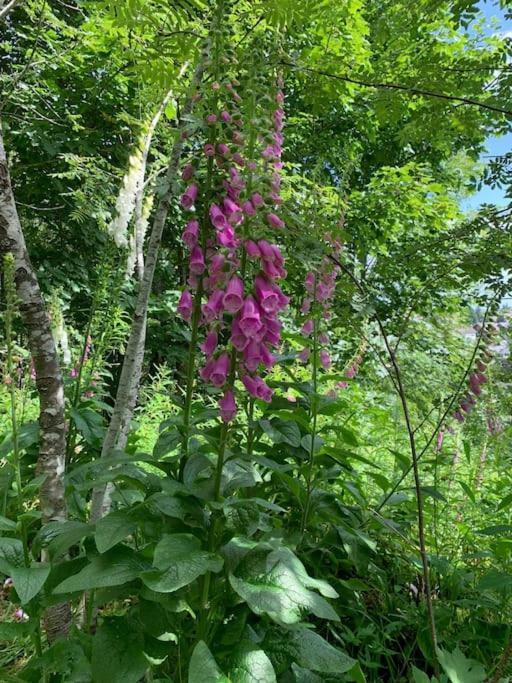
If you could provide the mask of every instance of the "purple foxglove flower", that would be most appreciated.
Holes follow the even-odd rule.
[[[258,397],[259,398],[268,403],[270,403],[273,395],[273,391],[260,377],[256,377],[256,389]]]
[[[236,202],[240,201],[241,190],[233,187],[231,184],[226,181],[223,181],[223,185],[229,198]]]
[[[241,207],[235,202],[229,198],[225,198],[223,201],[223,205],[224,213],[229,223],[233,225],[238,225],[243,219],[243,213]]]
[[[202,310],[204,317],[207,322],[210,322],[214,320],[219,316],[223,309],[223,302],[222,304],[224,293],[222,290],[215,290],[210,296],[206,304],[203,305]]]
[[[227,111],[222,111],[220,115],[221,120],[226,123],[230,123],[232,119],[232,118],[229,112]]]
[[[251,201],[254,206],[254,207],[259,208],[263,206],[264,204],[264,200],[261,194],[257,193],[254,193],[251,197]]]
[[[184,290],[181,295],[178,305],[177,310],[179,315],[186,321],[190,320],[191,315],[192,313],[193,303],[191,294],[188,290]]]
[[[308,298],[305,298],[301,306],[300,312],[305,315],[309,313],[311,309],[311,306],[312,300]]]
[[[258,168],[258,166],[255,162],[251,161],[247,163],[247,168],[252,172],[256,172]]]
[[[14,612],[14,616],[15,620],[20,621],[25,621],[29,619],[29,616],[20,608],[19,608]]]
[[[235,188],[239,190],[243,189],[245,186],[245,182],[243,178],[235,167],[231,167],[229,171],[231,185]]]
[[[348,379],[353,379],[356,375],[358,370],[357,365],[353,364],[346,370],[345,375]]]
[[[279,321],[274,319],[267,318],[265,322],[265,333],[263,337],[263,341],[274,347],[279,346],[280,342],[280,337],[281,325]]]
[[[76,368],[72,368],[70,371],[69,376],[74,379],[75,378],[78,376],[78,371]]]
[[[459,422],[462,423],[465,421],[465,417],[464,416],[460,411],[456,411],[454,414],[454,418]]]
[[[232,421],[236,416],[237,412],[237,408],[233,392],[232,390],[227,390],[224,395],[219,401],[219,406],[220,414],[221,418],[224,423],[228,423]]]
[[[195,202],[197,198],[198,194],[198,189],[197,185],[193,184],[188,187],[181,197],[181,204],[184,209],[191,209]]]
[[[252,296],[248,296],[245,301],[239,316],[238,321],[241,330],[247,337],[251,337],[261,329],[262,325],[260,314],[257,304]]]
[[[199,375],[203,381],[208,382],[210,379],[211,374],[215,366],[216,362],[216,358],[210,358],[207,362],[205,366],[199,370]]]
[[[196,245],[198,241],[199,233],[199,224],[197,220],[193,220],[188,222],[182,235],[182,239],[184,243],[189,249],[193,249]]]
[[[275,157],[276,156],[275,149],[274,145],[267,145],[267,146],[263,151],[261,156],[265,159],[270,159]]]
[[[273,283],[272,288],[276,294],[278,298],[278,309],[281,310],[289,305],[290,298],[285,295],[277,284]]]
[[[299,360],[304,363],[308,362],[311,352],[309,348],[306,347],[300,351],[298,355]]]
[[[280,104],[284,103],[285,98],[284,94],[281,90],[277,93],[276,97],[276,101],[279,105]]]
[[[190,260],[190,271],[195,275],[200,275],[204,272],[205,268],[204,256],[202,250],[197,244],[192,250]]]
[[[221,209],[216,205],[214,204],[210,206],[209,213],[210,219],[213,225],[216,229],[220,230],[224,229],[228,227],[228,223],[226,217]]]
[[[216,331],[212,329],[208,334],[204,342],[199,347],[206,356],[211,356],[214,352],[217,347],[218,341],[218,335]]]
[[[244,144],[244,136],[238,131],[234,131],[232,137],[232,141],[235,145],[239,146]]]
[[[195,174],[195,167],[191,164],[187,164],[184,168],[182,172],[182,179],[187,182],[193,178]]]
[[[476,367],[478,371],[482,373],[486,371],[487,367],[487,365],[483,362],[480,360],[478,360],[476,364]]]
[[[251,372],[256,371],[261,360],[261,349],[260,344],[253,340],[251,340],[243,352],[244,363],[246,368]]]
[[[209,114],[206,118],[207,123],[210,125],[212,125],[216,123],[217,121],[217,116],[214,114]]]
[[[283,273],[285,273],[281,267],[277,266],[272,262],[264,260],[262,264],[263,271],[268,278],[272,280],[277,279],[283,277]]]
[[[275,313],[279,307],[279,297],[272,287],[272,285],[264,278],[260,275],[258,275],[255,280],[255,292],[257,301],[265,313]]]
[[[345,381],[339,381],[341,382],[337,382],[336,387],[339,389],[344,389],[348,388],[348,383]]]
[[[324,369],[328,370],[331,366],[331,361],[329,353],[325,350],[321,350],[319,354],[320,361]]]
[[[212,256],[210,263],[209,272],[212,274],[222,271],[226,260],[224,254],[216,254]]]
[[[251,201],[247,200],[242,204],[242,208],[244,212],[247,216],[252,216],[256,215],[256,211]]]
[[[305,285],[306,291],[308,291],[308,293],[312,293],[314,290],[315,286],[316,276],[314,272],[310,271],[306,274],[306,275],[304,283]]]
[[[207,157],[214,157],[215,155],[215,146],[209,143],[204,145],[203,149],[204,153]]]
[[[479,384],[484,384],[488,381],[486,376],[482,373],[477,373],[476,375],[477,381],[478,379]]]
[[[271,245],[268,241],[264,240],[259,240],[258,245],[262,258],[266,261],[273,262],[275,258],[275,255]]]
[[[269,194],[269,198],[270,202],[271,203],[275,205],[279,205],[283,203],[283,201],[279,194],[273,191]]]
[[[244,286],[242,281],[238,276],[234,275],[229,282],[223,301],[224,309],[230,313],[235,314],[242,308],[244,301],[243,295],[244,291]]]
[[[236,240],[235,233],[232,227],[228,225],[224,229],[217,232],[217,241],[219,245],[224,247],[231,248],[236,248],[239,242]]]
[[[309,319],[304,323],[302,328],[301,330],[301,334],[306,337],[307,337],[312,333],[314,329],[314,325],[313,320]]]
[[[258,393],[258,383],[254,378],[249,375],[244,375],[242,378],[242,382],[249,394],[250,394],[255,398],[259,398]]]
[[[226,144],[222,143],[221,143],[217,145],[217,153],[226,158],[230,156],[230,152],[229,148]]]
[[[321,333],[319,336],[319,342],[322,344],[328,344],[330,340],[328,334],[324,333]]]
[[[235,319],[232,324],[231,331],[231,343],[238,352],[242,352],[249,345],[249,340],[244,334],[240,328],[238,321]]]
[[[220,355],[216,361],[214,366],[210,375],[209,381],[215,386],[219,388],[225,384],[229,370],[230,363],[228,354],[225,352]]]
[[[243,157],[240,153],[241,152],[235,152],[232,158],[235,163],[241,167],[245,167],[245,161]]]
[[[284,228],[285,224],[277,215],[273,213],[269,213],[266,217],[268,224],[272,227],[278,229]]]
[[[275,364],[276,360],[272,353],[268,350],[263,343],[260,347],[260,357],[261,361],[267,369],[272,368]]]
[[[277,265],[281,266],[284,265],[284,259],[278,246],[272,243],[271,248],[272,252],[274,256],[274,261]]]

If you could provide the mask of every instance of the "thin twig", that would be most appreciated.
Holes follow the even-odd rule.
[[[507,116],[512,116],[512,111],[464,97],[453,96],[447,94],[389,82],[371,82],[353,78],[345,75],[340,75],[291,63],[292,62],[282,61],[283,65],[306,72],[345,82],[351,83],[365,87],[375,89],[395,90],[409,93],[413,95],[423,96],[455,102],[468,106],[474,106],[491,111],[503,114]]]

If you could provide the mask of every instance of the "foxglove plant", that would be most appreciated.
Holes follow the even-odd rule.
[[[475,331],[480,334],[482,343],[479,354],[476,359],[468,378],[468,382],[466,391],[460,399],[458,408],[453,415],[454,419],[461,424],[463,424],[476,405],[482,393],[482,388],[488,381],[487,371],[493,356],[491,345],[494,338],[498,331],[495,325],[491,321],[483,326],[479,325],[474,326]]]
[[[223,390],[219,405],[221,419],[226,425],[235,418],[237,411],[234,387],[237,377],[251,397],[271,401],[272,392],[261,375],[274,365],[273,349],[279,345],[281,325],[277,316],[289,302],[277,282],[285,276],[284,259],[278,246],[266,238],[285,225],[276,212],[281,200],[279,195],[284,113],[282,106],[284,95],[280,83],[275,97],[276,105],[270,114],[271,128],[270,136],[253,131],[257,105],[254,96],[244,109],[250,121],[248,134],[244,132],[245,121],[241,97],[238,93],[239,81],[233,80],[221,83],[215,80],[205,101],[204,127],[208,134],[208,141],[202,148],[207,167],[206,180],[202,188],[200,170],[192,162],[184,166],[182,177],[188,184],[181,197],[181,207],[191,214],[183,231],[182,240],[189,253],[189,279],[178,303],[178,312],[192,327],[185,415],[185,432],[188,425],[199,333],[204,332],[205,340],[200,347],[206,358],[199,374],[203,381]],[[265,146],[258,159],[258,146]]]

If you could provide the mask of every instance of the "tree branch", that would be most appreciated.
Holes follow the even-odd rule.
[[[369,88],[376,89],[395,90],[410,93],[411,95],[422,96],[455,102],[468,106],[474,106],[491,111],[506,115],[508,117],[512,117],[512,110],[505,109],[469,98],[454,96],[443,93],[417,88],[395,83],[387,82],[371,82],[353,78],[348,76],[335,74],[321,70],[311,68],[297,65],[290,62],[282,61],[281,64],[298,70],[323,76],[329,78],[358,85]]]

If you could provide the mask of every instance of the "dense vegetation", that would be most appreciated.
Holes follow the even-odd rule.
[[[0,405],[0,680],[38,682],[313,683],[322,682],[495,683],[512,681],[512,439],[510,278],[512,254],[510,158],[481,164],[486,139],[512,130],[512,44],[498,24],[489,36],[477,0],[9,0],[0,1],[0,256],[1,260]],[[503,187],[510,204],[465,212],[460,207],[483,183]],[[512,18],[507,0],[496,5]]]

